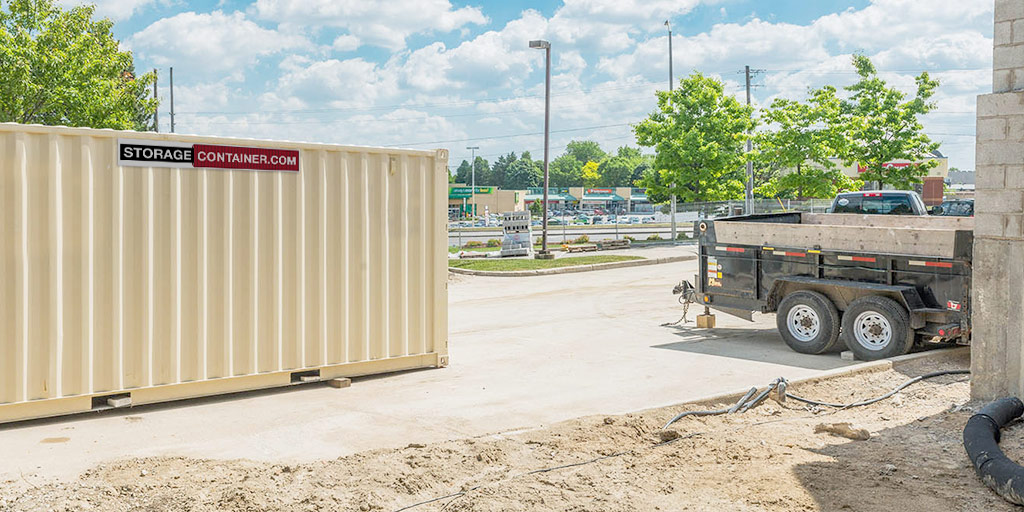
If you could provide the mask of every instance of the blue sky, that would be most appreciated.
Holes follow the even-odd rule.
[[[926,69],[939,79],[938,110],[925,118],[926,129],[957,168],[974,169],[974,99],[991,89],[992,2],[981,0],[594,0],[528,1],[372,0],[98,0],[98,12],[115,20],[115,35],[134,52],[138,69],[160,69],[161,130],[169,130],[167,69],[175,67],[176,132],[363,145],[450,148],[453,166],[469,155],[466,146],[481,146],[478,153],[492,161],[506,152],[528,150],[539,159],[543,146],[543,52],[528,49],[529,39],[546,38],[553,44],[551,155],[558,155],[572,138],[597,140],[608,150],[635,143],[629,126],[654,108],[654,91],[668,85],[667,19],[672,20],[675,78],[696,70],[722,78],[729,93],[742,97],[742,66],[765,70],[755,78],[754,103],[762,106],[778,96],[801,99],[809,86],[850,84],[855,77],[848,60],[855,51],[871,56],[889,83],[911,92],[914,75]],[[82,0],[59,0],[70,5]]]

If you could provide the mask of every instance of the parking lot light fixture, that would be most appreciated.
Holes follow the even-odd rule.
[[[550,69],[551,51],[550,42],[543,40],[533,40],[529,42],[529,47],[535,49],[543,49],[545,53],[545,115],[544,138],[544,156],[543,201],[542,250],[535,256],[539,259],[553,259],[553,254],[548,251],[547,242],[548,233],[549,185],[549,155],[550,111]]]

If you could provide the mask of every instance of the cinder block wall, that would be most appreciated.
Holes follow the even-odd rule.
[[[979,96],[977,105],[976,200],[972,319],[972,397],[979,399],[991,399],[1009,395],[1024,396],[1024,262],[1024,129],[1024,0],[996,0],[993,61],[993,94]]]

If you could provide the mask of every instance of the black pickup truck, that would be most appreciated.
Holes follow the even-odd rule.
[[[968,343],[970,336],[971,270],[974,219],[963,217],[784,213],[732,217],[698,221],[693,225],[699,244],[699,273],[696,277],[695,300],[711,308],[751,320],[752,312],[776,313],[777,326],[785,342],[797,352],[816,354],[839,348],[840,339],[860,360],[874,360],[907,353],[915,343]]]

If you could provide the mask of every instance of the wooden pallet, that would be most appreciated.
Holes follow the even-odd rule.
[[[594,244],[584,244],[586,245],[566,246],[566,251],[570,253],[581,252],[592,252],[598,250],[598,246]]]

